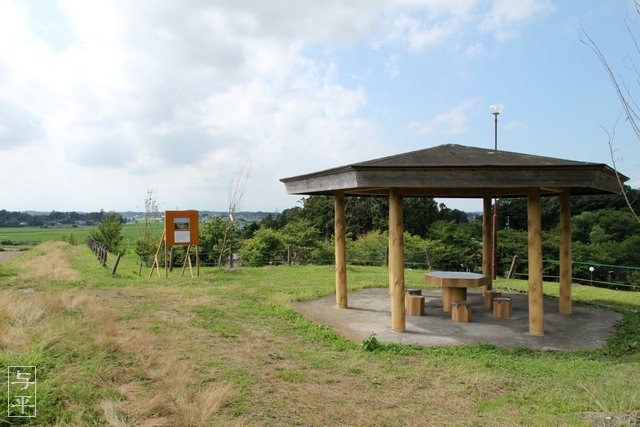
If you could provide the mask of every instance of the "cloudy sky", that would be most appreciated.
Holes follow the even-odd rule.
[[[607,131],[615,134],[617,166],[635,188],[640,187],[640,144],[621,117],[621,109],[612,85],[594,53],[579,40],[581,26],[596,42],[616,71],[629,78],[627,53],[640,62],[625,24],[625,16],[637,17],[631,0],[269,0],[109,0],[89,2],[85,0],[32,1],[0,0],[0,209],[52,211],[143,210],[147,189],[154,189],[161,209],[227,210],[229,184],[239,166],[251,162],[250,181],[242,210],[280,211],[295,206],[300,196],[289,196],[279,179],[388,155],[450,143],[493,148],[494,128],[489,105],[500,102],[505,110],[499,117],[499,148],[510,151],[610,164]],[[481,211],[481,201],[442,200],[448,207]]]

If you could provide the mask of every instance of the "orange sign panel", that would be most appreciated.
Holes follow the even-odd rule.
[[[199,212],[195,210],[183,210],[181,211],[165,211],[165,233],[167,246],[182,245],[198,245],[199,231]]]

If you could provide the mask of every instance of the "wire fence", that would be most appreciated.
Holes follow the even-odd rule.
[[[333,251],[326,249],[310,248],[290,246],[283,250],[263,251],[242,251],[242,256],[238,253],[223,258],[222,266],[252,267],[310,265],[333,265],[335,261]],[[591,286],[640,292],[640,268],[574,261],[572,265],[572,282]],[[351,265],[374,266],[388,266],[388,248],[367,251],[347,249],[347,263]],[[429,251],[425,250],[404,250],[405,268],[429,270],[440,268],[437,259],[433,259]],[[526,280],[528,276],[528,259],[521,259],[513,263],[502,262],[498,271],[504,271],[504,277],[513,277]],[[543,278],[547,281],[559,281],[559,260],[543,260]],[[481,272],[483,263],[479,257],[458,265],[447,264],[451,270]],[[199,262],[201,267],[217,267],[220,254],[212,252],[199,252]],[[184,252],[177,251],[170,264],[175,265],[184,263]],[[512,269],[508,269],[510,264]]]
[[[599,287],[605,287],[609,289],[635,291],[640,292],[640,267],[622,266],[589,262],[584,262],[572,261],[572,283],[579,283],[583,285]],[[557,272],[559,264],[559,260],[543,260],[543,278],[552,281],[559,281],[559,276]],[[521,268],[522,271],[515,271],[513,275],[522,278],[529,277],[526,268]],[[519,266],[527,265],[528,260],[523,259],[518,262]]]
[[[94,240],[91,236],[87,236],[86,241],[87,245],[94,253],[98,259],[101,263],[103,267],[111,269],[111,274],[115,274],[121,258],[121,254],[119,253],[114,256],[109,253],[106,246]]]

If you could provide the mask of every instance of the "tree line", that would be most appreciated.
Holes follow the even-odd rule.
[[[405,258],[407,265],[441,270],[482,271],[482,215],[469,217],[464,211],[452,210],[430,198],[408,198],[404,200]],[[333,197],[311,196],[300,201],[300,205],[284,211],[276,216],[270,216],[238,233],[235,247],[228,250],[237,251],[244,264],[263,265],[283,259],[289,246],[293,247],[295,261],[301,263],[332,263],[334,250]],[[588,263],[619,266],[640,267],[640,224],[633,215],[623,195],[572,196],[572,247],[575,275],[588,277]],[[353,264],[381,264],[384,260],[388,237],[388,198],[347,197],[345,210],[348,263]],[[498,275],[506,276],[515,255],[522,260],[527,259],[527,201],[523,198],[498,199]],[[559,202],[557,197],[542,198],[543,260],[559,260]],[[624,281],[640,285],[640,271],[600,269],[595,272],[595,279]],[[640,191],[626,187],[627,196],[636,209],[640,203]],[[558,263],[545,263],[544,275],[558,276]],[[216,248],[214,235],[204,230],[209,239],[203,241]]]
[[[297,206],[240,227],[232,217],[215,216],[200,224],[199,246],[203,265],[224,266],[237,255],[242,265],[255,266],[284,262],[290,250],[295,263],[332,264],[334,259],[334,198],[325,196],[312,196],[301,199]],[[418,268],[458,271],[482,271],[482,215],[473,215],[439,204],[432,198],[406,198],[404,202],[405,262]],[[631,213],[623,196],[619,195],[572,196],[572,247],[575,275],[588,275],[588,263],[624,266],[640,266],[640,224]],[[386,197],[347,197],[345,210],[347,255],[349,264],[381,265],[384,261],[388,237],[389,204]],[[527,256],[527,201],[521,198],[498,199],[498,275],[505,276],[515,255],[524,261]],[[542,199],[543,260],[559,260],[559,204],[556,196]],[[123,220],[118,213],[111,212],[105,215],[91,237],[107,246],[111,253],[124,253],[121,234]],[[142,264],[152,263],[161,229],[144,227],[134,249]],[[640,285],[640,272],[597,270],[595,278],[624,281]],[[154,224],[159,215],[155,200],[148,195],[146,220]],[[636,206],[640,199],[640,191],[626,187],[627,194]],[[546,275],[557,275],[558,265],[551,262],[544,265]],[[177,262],[184,256],[184,248],[176,247]]]
[[[49,213],[35,214],[33,215],[25,212],[9,211],[2,209],[0,212],[0,227],[20,227],[24,226],[39,227],[43,227],[54,226],[58,224],[67,225],[76,225],[80,223],[84,223],[88,225],[92,225],[103,222],[107,213],[103,210],[98,212],[84,213],[72,211],[70,212],[63,212],[53,211]],[[126,221],[123,217],[121,221]]]

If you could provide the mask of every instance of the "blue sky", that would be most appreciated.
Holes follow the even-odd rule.
[[[493,1],[469,0],[269,1],[102,1],[63,0],[51,2],[0,0],[0,209],[57,211],[141,210],[147,189],[154,189],[161,209],[227,210],[229,184],[238,166],[251,162],[250,183],[241,207],[245,210],[280,211],[295,206],[300,197],[288,195],[279,179],[388,155],[450,143],[493,148],[494,128],[489,105],[500,102],[505,108],[499,119],[498,141],[499,149],[611,165],[607,133],[615,130],[614,146],[618,169],[631,178],[630,186],[640,187],[640,144],[621,116],[621,107],[610,81],[594,53],[580,41],[580,26],[589,34],[624,81],[633,82],[627,57],[640,61],[625,24],[625,16],[637,17],[631,0],[545,0]],[[441,199],[450,208],[481,210],[480,200]]]

